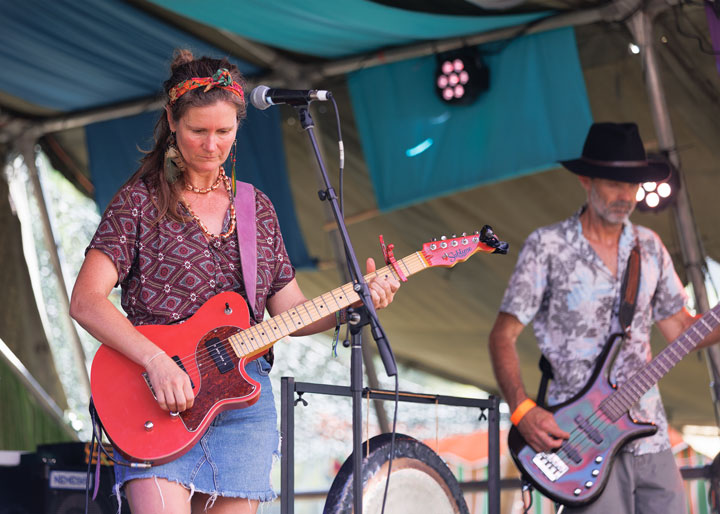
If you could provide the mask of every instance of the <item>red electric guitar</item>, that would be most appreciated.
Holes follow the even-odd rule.
[[[607,380],[613,361],[623,342],[622,334],[616,334],[609,339],[587,384],[577,395],[567,401],[549,408],[559,426],[572,435],[556,451],[536,453],[525,441],[516,427],[512,427],[508,436],[508,444],[511,455],[524,477],[549,498],[564,505],[575,507],[594,501],[604,489],[616,454],[624,445],[632,440],[654,434],[658,429],[653,423],[639,422],[631,418],[629,410],[649,389],[720,324],[720,303],[704,315],[680,336],[618,388]]]
[[[246,407],[256,402],[260,394],[260,385],[245,373],[246,364],[262,355],[278,340],[330,314],[347,307],[359,299],[351,282],[252,327],[249,323],[249,311],[243,298],[235,292],[223,292],[211,298],[182,325],[138,325],[138,330],[171,356],[190,377],[195,398],[193,407],[179,413],[169,413],[158,406],[147,374],[142,367],[106,345],[101,345],[93,360],[91,375],[92,398],[100,421],[110,440],[119,452],[130,460],[154,465],[166,463],[184,454],[194,445],[217,414],[225,410]],[[429,267],[451,267],[479,251],[489,253],[506,253],[508,245],[495,237],[490,227],[485,226],[480,233],[425,243],[422,250],[397,261],[392,256],[392,245],[386,255],[389,265],[370,274],[366,278],[391,274],[398,278],[411,275]]]

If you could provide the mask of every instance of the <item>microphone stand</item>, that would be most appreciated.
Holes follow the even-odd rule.
[[[362,513],[362,393],[363,387],[362,328],[370,323],[372,336],[375,340],[383,363],[388,376],[396,376],[397,370],[393,354],[383,329],[378,320],[369,289],[357,260],[339,207],[337,195],[330,183],[314,133],[314,123],[310,114],[308,102],[295,105],[302,128],[307,132],[317,160],[326,189],[318,192],[320,200],[329,202],[344,246],[349,272],[354,285],[353,289],[359,295],[363,306],[347,310],[351,336],[351,383],[353,442],[353,504],[355,513]]]

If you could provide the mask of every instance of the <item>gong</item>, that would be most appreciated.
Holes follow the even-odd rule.
[[[395,434],[395,455],[392,462],[389,487],[385,507],[386,514],[470,514],[457,481],[445,462],[428,446],[409,436],[401,434]],[[363,443],[362,454],[363,514],[380,514],[384,495],[390,456],[391,434],[385,433],[374,437]],[[354,512],[353,499],[353,454],[351,454],[341,467],[331,486],[322,514],[350,514]]]

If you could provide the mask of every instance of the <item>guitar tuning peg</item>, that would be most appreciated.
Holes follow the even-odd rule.
[[[442,236],[441,236],[440,240],[446,240],[447,238],[448,237],[444,235]]]

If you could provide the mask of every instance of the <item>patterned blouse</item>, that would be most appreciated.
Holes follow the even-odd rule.
[[[583,235],[579,217],[581,210],[567,220],[535,230],[525,241],[499,311],[513,315],[524,325],[531,322],[541,351],[552,365],[554,378],[550,383],[547,402],[551,405],[565,401],[579,392],[589,379],[597,357],[610,334],[618,331],[617,313],[622,279],[637,231],[641,256],[641,270],[640,285],[632,324],[611,372],[611,379],[621,385],[640,367],[651,360],[650,333],[652,323],[677,313],[685,304],[687,296],[673,266],[670,256],[658,236],[648,228],[625,224],[619,242],[617,277],[613,276]],[[655,422],[659,428],[656,435],[639,439],[625,446],[625,450],[636,454],[655,453],[670,447],[667,431],[667,419],[656,384],[640,400],[630,411],[635,419]]]
[[[184,224],[166,217],[154,225],[157,212],[145,183],[141,180],[123,188],[115,196],[106,210],[88,249],[99,249],[109,256],[117,268],[118,282],[122,289],[122,306],[133,325],[174,323],[188,318],[209,298],[223,291],[235,291],[247,299],[240,266],[237,232],[226,239],[214,237],[210,242],[194,219]],[[268,197],[256,188],[257,274],[257,297],[250,316],[253,325],[263,319],[267,299],[293,280],[295,272],[289,260],[280,231],[275,211]],[[223,231],[228,229],[230,221],[229,208],[224,221]]]

